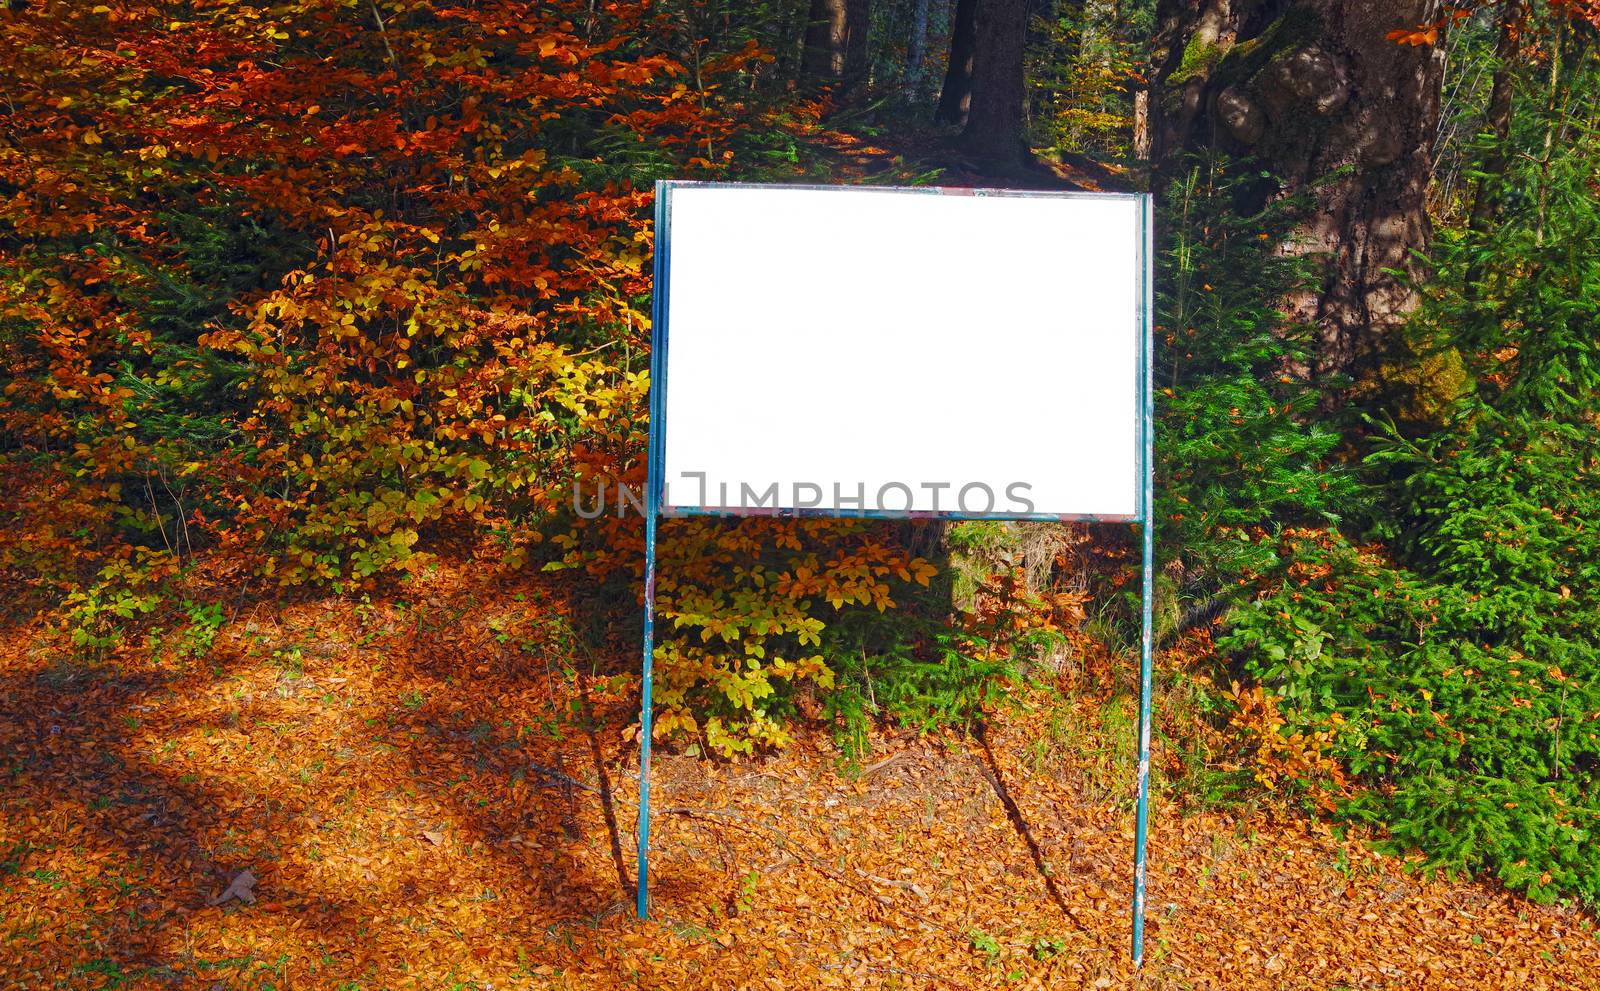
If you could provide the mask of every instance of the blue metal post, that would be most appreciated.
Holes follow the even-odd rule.
[[[1148,826],[1149,784],[1152,712],[1153,640],[1152,603],[1154,560],[1152,523],[1147,519],[1141,526],[1143,550],[1142,627],[1140,674],[1139,752],[1137,777],[1138,797],[1137,801],[1135,849],[1135,887],[1133,911],[1133,959],[1136,967],[1142,963],[1144,944],[1144,922],[1146,899],[1146,846]]]
[[[1135,852],[1135,881],[1132,927],[1132,955],[1135,967],[1142,966],[1146,899],[1146,847],[1148,827],[1150,754],[1152,727],[1154,553],[1154,456],[1153,337],[1151,323],[1152,289],[1150,285],[1151,235],[1151,199],[1145,196],[1141,205],[1145,244],[1142,281],[1143,340],[1141,350],[1142,369],[1141,508],[1142,571],[1139,739]]]
[[[647,494],[645,564],[645,592],[640,734],[641,742],[638,828],[637,892],[637,915],[640,920],[648,918],[648,895],[650,814],[649,810],[652,728],[653,619],[655,587],[657,511],[653,491]],[[654,474],[653,464],[648,471]]]
[[[657,532],[663,487],[662,467],[665,419],[668,240],[670,186],[658,181],[656,188],[649,438],[647,448],[647,477],[645,497],[645,578],[640,733],[640,778],[637,832],[637,917],[642,920],[649,917],[649,896],[650,783],[653,721],[653,657]]]

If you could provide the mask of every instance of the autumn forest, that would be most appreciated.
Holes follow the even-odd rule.
[[[1600,989],[1600,5],[1588,0],[346,0],[0,1],[0,989],[1024,988]],[[1155,679],[1146,943],[1141,967],[1129,959],[1142,624],[1139,528],[1070,522],[707,516],[661,520],[655,564],[651,917],[636,919],[645,530],[639,515],[588,512],[573,494],[644,486],[649,448],[657,180],[1149,193],[1154,203]],[[1075,424],[994,405],[985,423],[1050,455]]]

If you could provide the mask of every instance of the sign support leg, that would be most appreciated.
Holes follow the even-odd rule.
[[[1141,638],[1139,740],[1135,850],[1135,879],[1132,930],[1133,934],[1133,959],[1136,967],[1142,965],[1146,895],[1146,848],[1148,827],[1150,750],[1151,744],[1153,657],[1153,528],[1148,518],[1141,526],[1143,547],[1142,630]]]
[[[1152,730],[1153,660],[1154,641],[1153,614],[1155,558],[1154,535],[1156,513],[1154,499],[1155,414],[1153,388],[1153,302],[1149,267],[1153,252],[1150,197],[1145,196],[1140,205],[1143,238],[1141,319],[1143,324],[1140,351],[1141,399],[1140,478],[1140,524],[1142,553],[1139,740],[1138,745],[1134,896],[1132,910],[1132,957],[1135,968],[1143,966],[1147,865],[1146,852],[1148,831],[1150,755]]]
[[[653,723],[653,662],[657,551],[657,526],[663,500],[664,482],[662,475],[664,439],[667,335],[666,330],[670,214],[668,208],[670,184],[658,180],[655,189],[655,238],[650,371],[649,425],[644,508],[645,522],[645,572],[640,732],[640,776],[637,836],[636,918],[643,920],[649,917],[649,892],[650,783]]]
[[[637,834],[638,842],[637,865],[637,918],[648,919],[649,905],[648,897],[650,812],[649,806],[652,738],[653,657],[657,515],[653,491],[648,494],[645,545],[645,590],[640,731],[640,777]]]

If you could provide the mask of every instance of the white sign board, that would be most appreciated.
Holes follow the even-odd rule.
[[[796,511],[835,515],[941,514],[955,517],[1133,519],[1140,517],[1148,265],[1146,197],[1115,194],[1019,194],[940,189],[825,188],[664,183],[658,235],[658,306],[655,425],[661,447],[663,515]]]

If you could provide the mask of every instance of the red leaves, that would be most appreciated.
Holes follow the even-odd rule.
[[[1390,31],[1386,36],[1387,40],[1398,44],[1416,47],[1437,44],[1446,28],[1452,23],[1461,21],[1474,16],[1477,10],[1490,4],[1480,1],[1469,6],[1447,6],[1443,16],[1432,22]],[[1600,0],[1548,0],[1549,10],[1559,15],[1600,28]],[[1511,28],[1514,38],[1527,28],[1525,24],[1513,24]]]
[[[194,241],[244,234],[269,243],[258,280],[174,343],[206,351],[208,365],[246,369],[225,428],[276,481],[264,491],[256,469],[192,485],[186,507],[203,505],[234,551],[254,541],[277,581],[326,580],[413,568],[428,555],[431,524],[499,525],[527,514],[576,467],[575,446],[590,441],[621,472],[641,450],[644,382],[621,363],[644,352],[648,322],[636,309],[648,286],[648,191],[577,169],[602,157],[572,149],[603,127],[685,159],[727,137],[733,126],[643,29],[643,5],[532,2],[422,10],[412,5],[336,6],[316,3],[200,5],[180,23],[152,8],[41,3],[13,16],[1,46],[15,85],[8,86],[0,183],[16,193],[0,203],[0,269],[35,274],[0,286],[0,314],[27,329],[0,342],[14,386],[0,408],[8,432],[79,453],[68,472],[84,479],[164,464],[172,456],[136,436],[146,411],[125,409],[131,386],[115,384],[122,361],[136,357],[139,395],[165,395],[147,361],[175,321],[150,304],[148,284],[212,282],[216,269],[195,271]],[[118,245],[115,270],[50,239]],[[722,65],[701,67],[707,85],[743,64],[746,52]],[[193,464],[220,460],[219,450],[182,452]],[[105,491],[84,494],[113,515],[116,498]]]
[[[1432,24],[1421,25],[1412,29],[1398,29],[1390,32],[1385,36],[1389,40],[1403,45],[1414,46],[1434,45],[1438,40],[1440,32],[1443,28],[1443,21]]]
[[[1574,20],[1583,22],[1596,28],[1600,28],[1600,0],[1549,0],[1551,10],[1561,13]]]

